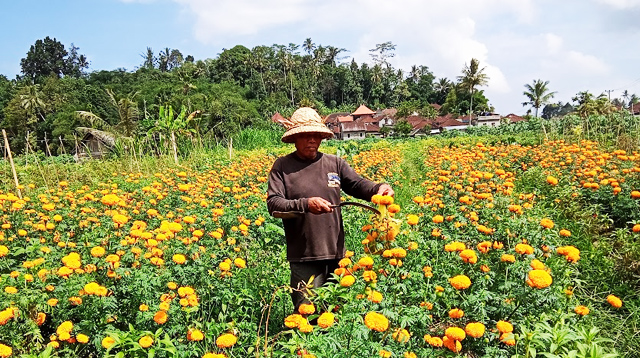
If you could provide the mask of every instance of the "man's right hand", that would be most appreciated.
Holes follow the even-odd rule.
[[[328,213],[333,211],[333,208],[330,207],[331,203],[331,202],[327,201],[327,200],[320,197],[311,197],[308,201],[308,211],[314,214]]]

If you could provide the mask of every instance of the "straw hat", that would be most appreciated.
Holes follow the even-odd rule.
[[[319,133],[323,135],[323,139],[325,139],[333,137],[333,133],[324,123],[324,121],[314,109],[307,107],[302,107],[295,111],[289,120],[285,120],[281,122],[285,127],[286,131],[282,137],[281,140],[286,143],[294,143],[294,135],[301,133]]]

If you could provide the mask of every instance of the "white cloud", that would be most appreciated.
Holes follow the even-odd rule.
[[[640,7],[640,0],[595,0],[598,2],[607,5],[611,6],[617,9],[625,9],[637,7]]]

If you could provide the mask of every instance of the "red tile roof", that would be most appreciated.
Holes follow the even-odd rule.
[[[448,118],[447,120],[441,123],[439,123],[439,127],[447,127],[462,126],[466,126],[467,124],[453,118]]]
[[[349,116],[341,116],[337,117],[337,121],[340,123],[348,122],[352,122],[354,120],[352,116],[348,115]]]
[[[325,118],[325,123],[338,123],[338,117],[347,116],[348,116],[351,114],[347,112],[336,112],[338,113],[333,113],[329,115]]]
[[[351,122],[346,122],[342,123],[342,132],[351,132],[362,131],[366,131],[366,128],[364,123],[362,123],[353,121]]]
[[[518,122],[523,121],[527,120],[526,119],[522,117],[516,115],[512,113],[502,118],[508,118],[510,123]]]
[[[376,113],[370,109],[363,104],[364,105],[362,105],[356,109],[356,111],[352,113],[353,116],[370,115],[372,115]]]

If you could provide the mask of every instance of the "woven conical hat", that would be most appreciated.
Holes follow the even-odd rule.
[[[333,137],[333,134],[329,128],[325,125],[323,120],[314,109],[307,107],[302,107],[295,111],[289,120],[284,123],[285,127],[287,130],[282,137],[282,141],[286,143],[294,143],[294,135],[301,133],[318,133],[322,134],[324,139]]]

